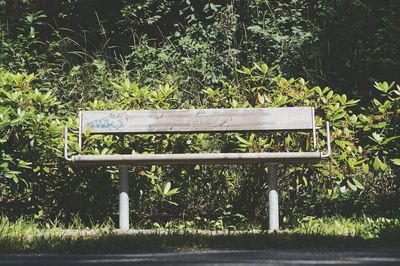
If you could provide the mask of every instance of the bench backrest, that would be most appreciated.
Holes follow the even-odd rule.
[[[276,131],[291,130],[315,130],[314,107],[280,107],[278,108],[253,108],[231,109],[197,109],[175,110],[138,110],[116,111],[84,111],[80,113],[80,133],[90,129],[90,133],[95,134],[161,133],[178,133],[223,132],[258,131],[267,131],[272,130]]]

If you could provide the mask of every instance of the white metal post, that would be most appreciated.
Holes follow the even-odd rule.
[[[279,230],[279,202],[277,188],[277,164],[269,164],[268,167],[268,188],[269,210],[269,231],[271,232]]]
[[[129,206],[128,185],[128,166],[126,165],[121,165],[123,166],[118,166],[119,172],[119,229],[122,230],[129,230]]]

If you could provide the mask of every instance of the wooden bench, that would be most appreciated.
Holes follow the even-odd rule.
[[[317,142],[314,107],[282,107],[278,108],[215,109],[165,110],[152,110],[98,111],[86,111],[80,112],[79,117],[80,122],[78,134],[79,145],[82,149],[82,133],[89,129],[91,134],[137,134],[180,133],[244,132],[253,131],[261,132],[266,131],[307,131],[312,134],[313,144],[313,150],[306,152],[272,152],[250,153],[209,153],[187,154],[124,154],[102,155],[74,155],[69,158],[68,149],[68,127],[65,127],[65,158],[78,166],[118,166],[120,182],[120,192],[119,223],[120,229],[129,230],[128,166],[132,165],[179,165],[216,164],[240,164],[263,163],[268,164],[269,206],[269,229],[273,231],[279,229],[279,217],[277,183],[277,163],[299,163],[304,162],[315,163],[326,157],[330,156],[329,122],[326,123],[327,147],[327,153],[317,152]]]

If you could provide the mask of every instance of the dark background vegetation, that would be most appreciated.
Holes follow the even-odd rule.
[[[332,168],[315,170],[311,165],[282,169],[282,214],[287,224],[299,215],[398,215],[399,208],[398,145],[399,99],[396,93],[400,70],[400,2],[396,0],[287,0],[283,1],[249,0],[224,1],[166,0],[109,1],[97,0],[1,0],[0,5],[0,67],[2,71],[2,118],[0,211],[11,217],[29,215],[41,219],[60,217],[67,220],[78,212],[85,221],[100,221],[109,217],[116,218],[117,180],[115,169],[75,169],[62,158],[62,124],[76,125],[75,117],[78,110],[91,109],[201,108],[260,107],[290,105],[313,105],[320,108],[319,116],[331,118],[337,139],[335,156],[339,160],[330,162]],[[266,191],[264,166],[241,167],[163,168],[139,168],[132,172],[131,192],[134,221],[145,225],[177,219],[195,221],[201,224],[222,223],[236,225],[262,222],[266,217]],[[128,147],[120,147],[115,136],[109,145],[93,139],[106,152],[124,149],[129,152],[132,145],[136,151],[163,152],[166,147],[145,149],[142,144],[163,143],[175,152],[199,151],[189,146],[186,137],[153,136],[131,141]],[[230,149],[256,151],[261,144],[229,136],[203,139],[190,136],[193,146],[214,150],[228,140],[235,142]],[[302,89],[302,80],[283,82],[281,76],[305,79],[310,90],[305,101],[297,99],[295,94]],[[12,73],[35,73],[35,78],[30,81],[27,75],[20,79]],[[265,70],[260,68],[263,63],[277,68]],[[285,101],[277,100],[280,94],[289,98]],[[334,94],[330,96],[328,90],[321,92],[328,85]],[[19,109],[28,112],[22,120]],[[45,120],[35,120],[39,114],[44,114]],[[22,92],[13,98],[12,92]],[[100,152],[94,148],[85,152]]]
[[[323,85],[327,85],[340,91],[368,97],[371,93],[371,82],[378,80],[396,80],[400,69],[399,63],[400,21],[399,15],[400,3],[394,0],[376,1],[371,0],[355,1],[225,1],[122,1],[82,1],[75,0],[54,2],[49,0],[29,1],[3,1],[1,10],[3,39],[17,40],[23,27],[33,26],[40,41],[55,41],[54,30],[59,31],[62,36],[71,38],[84,46],[86,52],[93,54],[106,51],[112,55],[125,56],[131,52],[131,46],[137,44],[137,39],[146,36],[152,46],[156,47],[168,40],[176,44],[183,32],[190,33],[191,38],[217,44],[217,52],[222,53],[228,49],[235,49],[235,59],[239,65],[248,65],[257,61],[279,66],[289,76],[301,76]],[[30,49],[44,51],[39,43]],[[33,22],[27,21],[27,14],[32,14]]]

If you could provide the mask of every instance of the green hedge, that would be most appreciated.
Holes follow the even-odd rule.
[[[280,167],[279,171],[284,221],[290,222],[296,215],[342,213],[348,215],[358,213],[393,214],[399,206],[398,179],[400,161],[399,148],[400,86],[393,83],[374,83],[380,95],[367,106],[359,106],[358,101],[336,93],[331,89],[312,86],[303,79],[287,79],[265,64],[256,64],[250,68],[242,67],[239,71],[240,81],[226,81],[215,87],[208,87],[196,92],[169,85],[145,86],[132,81],[122,72],[114,74],[98,66],[93,75],[99,74],[104,82],[101,88],[106,88],[108,96],[92,94],[86,101],[60,103],[56,96],[61,90],[44,88],[42,81],[33,74],[13,73],[0,69],[0,144],[1,212],[10,216],[31,215],[37,218],[53,218],[58,215],[65,219],[78,212],[86,219],[103,220],[109,216],[116,218],[117,173],[114,167],[78,169],[64,160],[62,152],[63,144],[62,128],[65,124],[77,128],[77,110],[205,108],[218,108],[300,106],[315,106],[319,140],[319,149],[326,149],[324,120],[331,122],[332,156],[321,163],[313,165],[308,164]],[[211,219],[223,219],[227,224],[248,221],[259,221],[265,219],[266,193],[265,165],[252,166],[136,167],[131,169],[130,191],[132,199],[132,215],[135,222],[144,224],[155,221],[167,221],[173,219],[196,219],[205,223]],[[131,153],[206,152],[234,151],[238,152],[285,151],[309,150],[313,146],[308,135],[301,133],[278,133],[159,135],[142,135],[125,137],[123,142],[118,136],[89,136],[86,131],[83,151],[76,146],[76,136],[70,135],[72,141],[70,150],[87,154],[109,154],[119,152]]]

